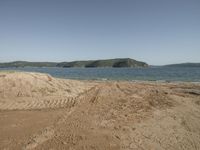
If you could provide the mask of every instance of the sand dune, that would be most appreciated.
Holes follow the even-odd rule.
[[[0,149],[58,149],[81,150],[124,150],[163,149],[180,150],[185,149],[189,150],[193,149],[195,150],[200,149],[200,83],[164,83],[150,82],[94,81],[80,81],[57,79],[45,74],[33,73],[22,73],[0,73],[0,122],[1,126],[0,131]]]
[[[32,73],[12,72],[8,73],[2,72],[0,75],[0,110],[13,110],[18,109],[16,110],[33,109],[50,108],[67,107],[76,104],[76,97],[80,94],[89,89],[92,85],[87,84],[83,82],[69,80],[57,79],[51,77],[50,75],[37,73]]]

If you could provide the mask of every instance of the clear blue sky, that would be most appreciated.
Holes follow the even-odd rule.
[[[19,60],[36,61],[69,61],[74,60],[97,59],[117,58],[122,57],[128,57],[147,62],[148,64],[157,65],[186,62],[200,62],[200,0],[0,0],[0,61],[3,62]]]

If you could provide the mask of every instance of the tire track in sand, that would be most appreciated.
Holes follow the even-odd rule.
[[[76,98],[71,97],[61,98],[55,97],[47,98],[49,97],[42,99],[35,99],[28,97],[22,99],[29,99],[22,101],[21,99],[13,101],[7,100],[1,101],[0,99],[0,110],[24,110],[39,109],[56,108],[68,108],[72,106],[76,103]]]
[[[50,126],[47,127],[42,130],[38,133],[34,134],[24,146],[22,149],[25,150],[31,150],[35,148],[45,142],[55,137],[55,132],[57,137],[60,134],[56,132],[56,125],[57,127],[60,123],[61,124],[66,121],[69,116],[76,110],[75,103],[83,100],[84,101],[87,96],[87,94],[94,90],[96,96],[96,87],[93,87],[78,95],[76,98],[68,100],[69,106],[71,106],[67,108],[69,108],[69,112],[67,109],[66,111],[54,125]]]

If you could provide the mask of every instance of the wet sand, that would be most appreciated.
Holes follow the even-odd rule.
[[[0,149],[39,149],[58,149],[81,150],[124,150],[163,149],[180,150],[184,149],[191,150],[195,150],[200,149],[200,83],[187,83],[179,82],[165,83],[139,81],[135,82],[119,81],[82,81],[57,79],[45,74],[35,73],[5,72],[0,72]]]

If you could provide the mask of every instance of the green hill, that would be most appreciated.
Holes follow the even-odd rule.
[[[66,62],[60,63],[56,66],[67,67],[87,67],[85,68],[94,67],[146,67],[149,65],[143,62],[137,61],[133,59],[127,58],[121,58],[119,59],[114,59],[98,60],[81,61]]]
[[[65,68],[70,67],[148,67],[148,64],[147,64],[143,62],[134,60],[135,59],[125,58],[118,58],[120,59],[115,59],[97,60],[80,61],[64,62],[59,63],[53,62],[36,62],[18,61],[6,63],[0,63],[0,68],[18,67],[67,67]]]

